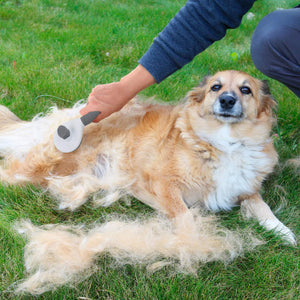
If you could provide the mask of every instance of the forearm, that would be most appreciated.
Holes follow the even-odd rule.
[[[243,16],[252,6],[255,0],[189,0],[186,4],[169,23],[154,41],[152,45],[140,60],[139,63],[145,67],[152,75],[158,83],[189,62],[198,54],[204,50],[214,42],[221,39],[226,34],[226,30],[230,28],[235,28],[240,25]]]
[[[141,65],[139,64],[135,69],[128,74],[121,78],[120,83],[127,95],[128,100],[129,100],[134,97],[137,93],[148,87],[152,85],[156,82],[152,75]]]

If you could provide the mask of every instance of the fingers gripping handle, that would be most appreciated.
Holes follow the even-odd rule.
[[[88,125],[89,124],[97,118],[97,116],[102,112],[98,111],[93,111],[91,112],[90,112],[82,116],[80,119],[84,126]]]

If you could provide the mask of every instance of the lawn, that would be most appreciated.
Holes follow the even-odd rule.
[[[87,98],[91,90],[96,84],[116,81],[135,67],[138,60],[150,45],[152,40],[184,4],[185,0],[64,0],[0,0],[0,104],[5,105],[20,117],[27,120],[56,104],[60,107],[69,107],[78,100]],[[200,266],[197,275],[175,274],[167,267],[150,275],[144,267],[127,265],[123,267],[117,267],[109,256],[100,257],[98,261],[99,271],[75,287],[65,286],[37,297],[39,299],[300,299],[300,258],[299,247],[286,246],[278,237],[264,230],[253,221],[243,219],[236,208],[233,212],[219,214],[220,221],[226,227],[235,229],[251,227],[257,237],[266,240],[265,244],[226,265],[216,262]],[[29,219],[35,224],[61,223],[90,224],[112,213],[136,215],[152,213],[151,209],[133,199],[131,207],[119,202],[108,208],[95,209],[88,203],[75,212],[59,211],[56,202],[36,186],[15,187],[0,185],[0,299],[32,299],[32,295],[13,295],[11,284],[24,278],[23,255],[24,241],[13,229],[14,223],[21,219]],[[242,70],[258,78],[267,79],[253,66],[249,52],[251,34],[262,17],[277,8],[287,8],[298,4],[298,0],[266,0],[257,2],[251,10],[252,15],[246,15],[238,29],[228,31],[226,37],[195,58],[192,62],[158,85],[149,88],[142,93],[166,101],[180,100],[204,76],[219,70],[232,69]],[[299,199],[300,190],[299,171],[288,161],[299,155],[299,130],[300,110],[299,99],[280,83],[269,79],[271,90],[278,103],[278,123],[274,130],[274,142],[280,157],[279,165],[263,186],[263,196],[281,221],[299,237],[300,232]]]

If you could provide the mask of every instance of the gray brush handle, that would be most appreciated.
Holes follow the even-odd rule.
[[[88,125],[89,124],[96,119],[96,117],[102,112],[98,111],[93,111],[91,112],[90,112],[82,116],[80,119],[84,126]]]

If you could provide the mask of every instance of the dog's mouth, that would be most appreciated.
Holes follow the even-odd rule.
[[[236,123],[241,121],[243,118],[243,113],[238,114],[238,115],[230,113],[215,113],[214,111],[213,116],[214,114],[215,118],[222,122],[232,123]]]
[[[243,117],[243,109],[240,101],[236,95],[232,93],[224,92],[226,93],[221,94],[215,102],[213,106],[213,114],[219,121],[232,123],[241,121]]]
[[[216,117],[229,118],[234,118],[239,119],[243,117],[243,113],[242,112],[238,114],[236,114],[232,112],[219,112],[221,113],[214,112],[214,114]]]
[[[241,115],[237,115],[225,112],[225,113],[214,114],[218,117],[230,118],[229,117],[239,118],[243,115],[239,114]]]

